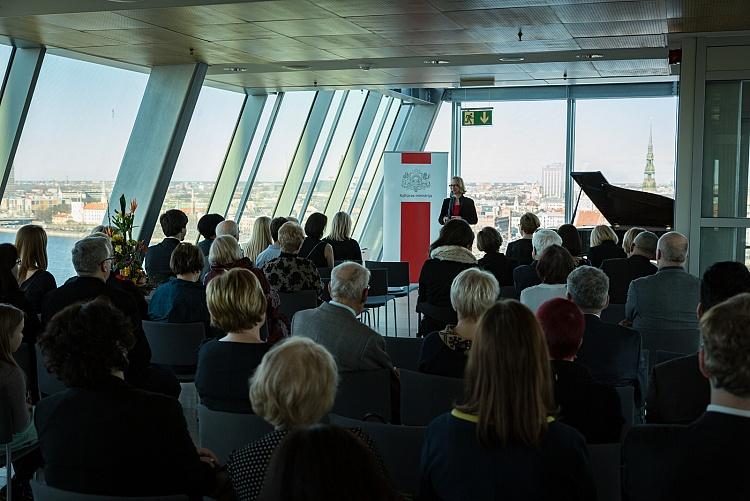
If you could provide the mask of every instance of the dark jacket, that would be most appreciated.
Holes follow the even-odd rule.
[[[333,250],[334,261],[354,261],[362,263],[362,253],[358,242],[351,238],[344,240],[334,240],[326,237],[323,242],[330,244]]]
[[[613,388],[598,384],[594,382],[589,371],[582,364],[561,360],[551,360],[555,396],[555,400],[560,410],[559,419],[566,424],[578,430],[586,439],[588,443],[614,443],[620,441],[624,421],[617,392]]]
[[[619,325],[606,323],[595,315],[585,314],[586,325],[582,344],[578,352],[576,361],[587,368],[596,382],[609,386],[617,386],[634,385],[636,402],[641,403],[645,395],[645,368],[641,366],[641,337],[639,332]]]
[[[478,220],[477,214],[474,202],[471,198],[461,196],[459,200],[460,204],[460,212],[459,216],[469,224],[477,224]],[[444,217],[448,216],[452,216],[452,210],[454,201],[454,197],[447,197],[443,201],[439,218],[439,224],[445,224]]]
[[[596,267],[600,267],[603,261],[610,259],[626,258],[627,257],[622,247],[611,240],[606,240],[599,245],[589,248],[588,254],[588,258],[592,266]]]
[[[658,270],[656,266],[652,264],[646,256],[634,255],[627,258],[609,259],[605,260],[601,265],[601,269],[609,278],[609,293],[610,303],[615,304],[625,304],[627,299],[627,293],[631,282],[636,279],[641,277],[655,274]]]
[[[538,261],[534,260],[531,264],[518,266],[513,271],[513,278],[516,294],[520,297],[521,292],[526,288],[541,284],[541,280],[536,270]]]
[[[662,267],[656,274],[639,278],[632,281],[628,289],[625,312],[625,318],[632,322],[633,329],[678,330],[690,330],[699,328],[696,313],[697,306],[700,300],[700,279],[688,273],[681,267]]]
[[[150,319],[157,322],[176,323],[187,323],[200,322],[204,324],[206,335],[210,337],[210,314],[207,307],[205,287],[200,283],[187,281],[172,277],[155,290],[149,303],[148,312]]]
[[[28,300],[24,293],[19,290],[14,290],[4,295],[0,296],[0,303],[5,303],[16,307],[24,312],[24,317],[23,342],[31,344],[35,344],[37,336],[41,333],[41,325],[34,308]]]
[[[532,253],[533,249],[532,240],[529,238],[523,238],[510,242],[507,246],[505,254],[508,258],[516,261],[519,266],[532,264],[533,260]]]
[[[482,258],[478,260],[478,265],[483,269],[493,274],[498,281],[500,286],[509,286],[514,285],[513,278],[513,271],[517,266],[517,261],[510,259],[502,253],[486,253]]]
[[[419,372],[457,378],[463,378],[469,352],[472,342],[455,334],[454,326],[449,325],[444,330],[428,334],[424,339],[421,345],[418,366]]]
[[[35,314],[40,314],[44,297],[48,292],[57,288],[56,280],[52,274],[46,270],[38,270],[29,278],[20,284],[20,289],[25,295],[32,307]]]
[[[213,489],[213,473],[208,465],[201,462],[187,428],[181,405],[176,399],[140,390],[115,377],[109,377],[94,389],[72,388],[43,399],[36,407],[35,422],[44,463],[45,482],[56,488],[81,493],[126,496],[156,496],[182,493],[199,500]]]
[[[144,268],[149,279],[149,281],[155,284],[159,284],[167,280],[174,275],[171,270],[170,265],[171,254],[181,242],[176,238],[168,237],[163,239],[161,243],[150,246],[147,251],[144,262]]]
[[[689,424],[702,415],[710,401],[710,384],[700,371],[698,353],[674,359],[657,365],[653,369],[649,383],[648,395],[646,399],[646,419],[648,423],[659,424]]]

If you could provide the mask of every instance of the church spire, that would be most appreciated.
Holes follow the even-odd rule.
[[[646,164],[644,172],[644,179],[642,187],[643,191],[655,191],[656,189],[655,172],[653,148],[652,133],[652,125],[650,125],[649,140],[646,158]]]

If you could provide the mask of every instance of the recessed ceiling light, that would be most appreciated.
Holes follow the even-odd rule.
[[[233,72],[246,72],[247,70],[247,68],[234,67],[226,67],[225,66],[224,71]]]
[[[297,70],[295,71],[304,70],[308,70],[312,68],[312,66],[303,64],[293,64],[291,65],[284,65],[283,67],[290,70]]]
[[[524,61],[525,58],[523,57],[503,57],[498,59],[500,60],[498,61],[505,62],[517,62]]]
[[[428,60],[424,60],[424,64],[440,65],[449,64],[450,64],[450,61],[446,60],[438,59],[430,59]]]
[[[580,54],[576,56],[579,59],[587,59],[585,60],[594,59],[600,59],[604,58],[604,54],[593,53],[589,53],[591,54]]]

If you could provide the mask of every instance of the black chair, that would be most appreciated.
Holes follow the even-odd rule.
[[[151,362],[156,365],[167,366],[175,371],[177,379],[181,382],[190,382],[194,381],[199,349],[205,338],[205,329],[203,323],[168,323],[148,321],[145,320],[141,322],[152,352]]]
[[[385,269],[370,269],[370,273],[369,292],[367,301],[365,304],[365,309],[378,309],[378,318],[379,316],[379,308],[385,306],[385,335],[388,336],[388,312],[387,303],[394,298],[388,292],[388,271]],[[395,322],[395,302],[394,304],[394,320],[397,336],[397,322]],[[379,317],[378,322],[379,325]]]
[[[652,353],[659,351],[663,351],[684,354],[692,354],[699,350],[700,342],[700,334],[697,329],[677,330],[663,330],[639,329],[642,339],[642,348],[647,349]]]
[[[342,416],[364,420],[371,416],[378,418],[383,422],[388,422],[391,418],[391,369],[381,369],[369,371],[343,372],[339,374],[340,377],[337,396],[331,412]]]
[[[308,309],[312,309],[317,307],[317,293],[313,290],[305,290],[292,293],[279,293],[280,303],[280,310],[290,321],[296,312]]]
[[[396,316],[395,299],[405,297],[407,298],[407,314],[408,334],[411,335],[410,324],[411,315],[410,298],[410,293],[419,288],[418,284],[411,284],[409,262],[387,261],[365,261],[365,266],[369,269],[386,269],[388,272],[388,294],[394,297],[394,317]]]
[[[452,409],[456,400],[461,398],[463,394],[463,380],[459,379],[422,373],[406,370],[400,370],[401,393],[400,400],[402,424],[413,426],[426,426],[437,416]]]
[[[126,497],[107,495],[96,495],[79,493],[61,490],[32,480],[31,485],[35,501],[188,501],[188,496],[184,495],[151,496],[147,497]]]
[[[621,482],[621,443],[614,443],[612,444],[588,444],[587,446],[590,458],[590,462],[592,469],[597,491],[597,498],[604,501],[620,501],[622,496],[621,491],[622,487]]]
[[[666,490],[670,485],[664,480],[670,477],[670,469],[680,462],[680,449],[678,445],[681,441],[685,427],[676,425],[640,425],[632,428],[626,436],[623,443],[623,462],[622,479],[624,498],[630,501],[656,501],[667,499]]]
[[[353,428],[359,428],[372,438],[384,462],[394,486],[400,493],[413,496],[417,493],[419,482],[419,467],[425,432],[425,427],[403,426],[361,421],[330,414],[329,419],[330,424],[342,427]]]
[[[36,363],[36,367],[39,390],[42,396],[52,395],[66,389],[66,387],[55,375],[50,373],[46,368],[41,350],[38,344],[35,345]]]
[[[615,387],[616,390],[620,399],[621,412],[624,420],[623,427],[623,434],[627,432],[627,430],[633,426],[635,422],[635,392],[633,386],[627,385],[629,386],[621,386]]]
[[[317,268],[320,277],[323,290],[322,300],[327,302],[331,300],[330,294],[328,289],[328,285],[331,280],[331,274],[332,268],[326,268]]]
[[[386,342],[386,351],[389,355],[394,366],[400,369],[404,369],[417,371],[418,360],[422,342],[422,338],[389,338]]]
[[[514,286],[502,286],[500,289],[500,297],[507,299],[514,299],[518,300],[519,296]]]
[[[226,463],[233,450],[254,442],[274,430],[274,427],[259,416],[252,414],[233,413],[212,410],[200,403],[197,408],[199,425],[199,442],[202,447],[212,450],[217,456],[222,464]]]
[[[618,304],[610,303],[608,307],[601,312],[601,321],[608,323],[617,324],[625,318],[625,304]]]

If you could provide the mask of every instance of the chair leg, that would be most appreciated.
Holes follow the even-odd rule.
[[[394,313],[394,327],[395,337],[398,337],[397,315],[397,299],[395,298],[393,299]]]
[[[13,471],[11,450],[10,443],[5,445],[6,467],[6,501],[12,501],[12,483]]]
[[[385,305],[384,304],[385,310],[385,332],[386,338],[388,335],[388,312],[387,301]]]
[[[407,288],[407,315],[408,333],[408,337],[411,337],[410,322],[411,315],[410,302],[410,291],[408,286]]]

